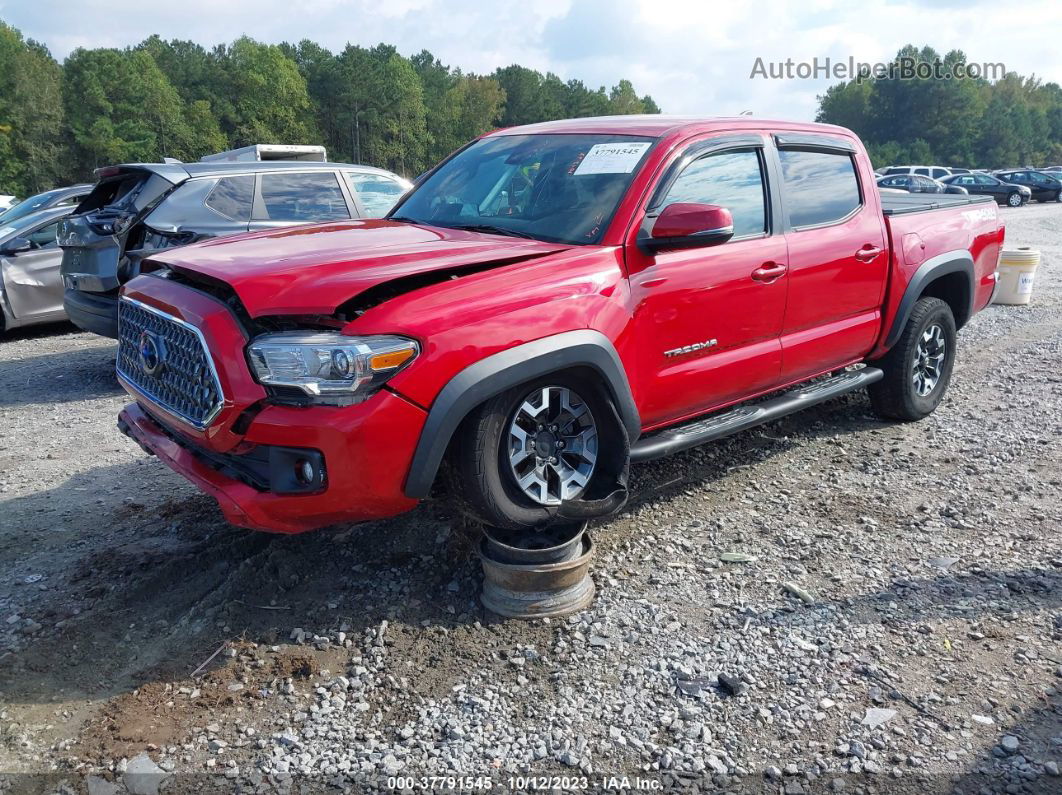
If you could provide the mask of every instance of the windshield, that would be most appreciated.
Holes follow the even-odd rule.
[[[12,206],[2,213],[0,213],[0,224],[7,224],[15,220],[26,216],[47,205],[54,196],[54,192],[44,192],[30,197]]]
[[[467,147],[419,185],[391,216],[395,219],[451,228],[463,228],[572,244],[591,244],[599,241],[653,140],[643,136],[588,134],[490,136]]]

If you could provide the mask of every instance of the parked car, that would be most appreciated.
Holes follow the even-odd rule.
[[[28,325],[64,320],[66,316],[63,306],[63,289],[60,268],[62,253],[56,241],[56,231],[59,220],[74,210],[72,205],[47,208],[21,217],[0,227],[0,332]]]
[[[92,189],[92,184],[80,184],[72,186],[50,190],[32,196],[12,206],[0,215],[0,225],[8,224],[20,218],[45,209],[64,206],[72,208],[82,201]]]
[[[1031,192],[1031,199],[1042,202],[1051,201],[1062,201],[1062,175],[1053,175],[1035,170],[1008,170],[995,172],[994,176],[1006,182],[1023,186],[1029,188]]]
[[[884,176],[888,176],[904,174],[913,174],[930,177],[938,180],[946,176],[950,176],[957,171],[966,171],[962,169],[953,169],[949,167],[935,166],[893,166],[887,168],[883,171]]]
[[[954,185],[947,185],[939,181],[926,176],[910,174],[900,174],[880,178],[876,181],[879,188],[893,188],[913,193],[941,193],[964,194],[969,193],[964,188]]]
[[[97,170],[98,182],[73,214],[60,225],[59,242],[63,249],[62,270],[66,287],[64,304],[71,320],[83,330],[118,338],[117,306],[119,287],[138,273],[144,258],[162,250],[204,239],[248,231],[300,225],[316,221],[382,217],[412,184],[394,173],[370,167],[335,163],[274,161],[142,164],[113,166]]]
[[[120,302],[119,379],[134,399],[118,418],[121,430],[218,500],[230,522],[282,533],[402,513],[429,495],[445,458],[450,499],[485,524],[516,529],[607,515],[625,504],[628,461],[643,461],[693,447],[865,386],[882,417],[912,421],[932,413],[946,392],[956,353],[956,331],[992,298],[1003,231],[994,202],[980,196],[883,196],[875,189],[869,160],[856,134],[839,127],[748,118],[681,121],[656,115],[552,121],[490,132],[434,168],[381,220],[325,224],[210,241],[152,255],[150,269],[124,286]],[[900,252],[889,244],[917,234],[922,245]],[[745,401],[787,389],[762,403]]]
[[[17,197],[9,194],[0,194],[0,211],[5,211],[15,204],[17,201]]]
[[[1006,182],[992,175],[980,173],[963,174],[943,178],[941,182],[947,185],[955,185],[965,188],[969,194],[985,195],[993,197],[1000,204],[1005,204],[1012,207],[1018,207],[1029,201],[1031,197],[1031,190],[1024,186]]]

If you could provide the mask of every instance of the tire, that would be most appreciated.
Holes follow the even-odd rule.
[[[898,341],[888,353],[874,364],[884,371],[884,378],[868,387],[872,408],[881,418],[904,421],[914,421],[922,419],[934,411],[941,401],[950,382],[956,350],[956,328],[953,314],[948,304],[937,298],[923,297],[916,303]],[[923,362],[932,362],[938,339],[944,344],[943,358],[936,367],[936,379],[929,391],[924,391],[931,379],[925,376],[934,369],[921,366]]]
[[[584,486],[565,488],[564,500],[574,500],[593,491],[603,470],[602,461],[625,452],[625,442],[615,433],[609,419],[615,412],[605,391],[592,381],[570,374],[556,374],[532,381],[496,396],[473,411],[461,424],[449,451],[446,470],[449,495],[458,511],[486,525],[506,530],[522,530],[543,527],[552,521],[559,505],[560,488],[547,496],[534,482],[528,487],[537,491],[539,499],[534,499],[518,484],[516,469],[510,460],[510,445],[521,446],[512,435],[513,424],[527,426],[529,417],[524,409],[536,396],[542,396],[549,390],[551,410],[556,404],[557,390],[568,390],[572,406],[584,406],[596,431],[593,451],[595,460],[589,471],[578,476],[586,478]],[[549,422],[543,422],[545,437],[538,449],[568,438],[568,448],[564,453],[553,447],[554,459],[563,467],[586,461],[574,450],[578,437],[589,447],[589,436],[552,436]],[[539,472],[537,462],[544,460],[537,450],[520,465]],[[549,487],[561,481],[549,464],[541,470],[552,474]],[[536,425],[532,424],[528,439],[537,434]],[[581,415],[576,422],[585,424],[586,418]]]
[[[1013,207],[1020,207],[1023,203],[1023,201],[1020,193],[1016,192],[1008,194],[1007,201],[1008,206]]]

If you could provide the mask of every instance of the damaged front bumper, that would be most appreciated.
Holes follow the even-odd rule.
[[[225,454],[210,450],[177,432],[137,402],[123,408],[117,423],[121,431],[217,501],[227,521],[235,525],[263,531],[292,534],[340,523],[386,518],[411,510],[419,501],[404,496],[401,488],[426,415],[422,409],[385,390],[362,404],[343,408],[319,407],[308,409],[269,405],[254,417],[239,447]],[[307,463],[314,473],[305,477]]]

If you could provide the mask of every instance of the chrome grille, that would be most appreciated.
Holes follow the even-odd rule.
[[[185,322],[135,300],[122,297],[119,303],[119,343],[116,366],[118,374],[139,393],[162,409],[197,428],[203,428],[210,424],[223,405],[223,393],[209,353],[199,330]]]

